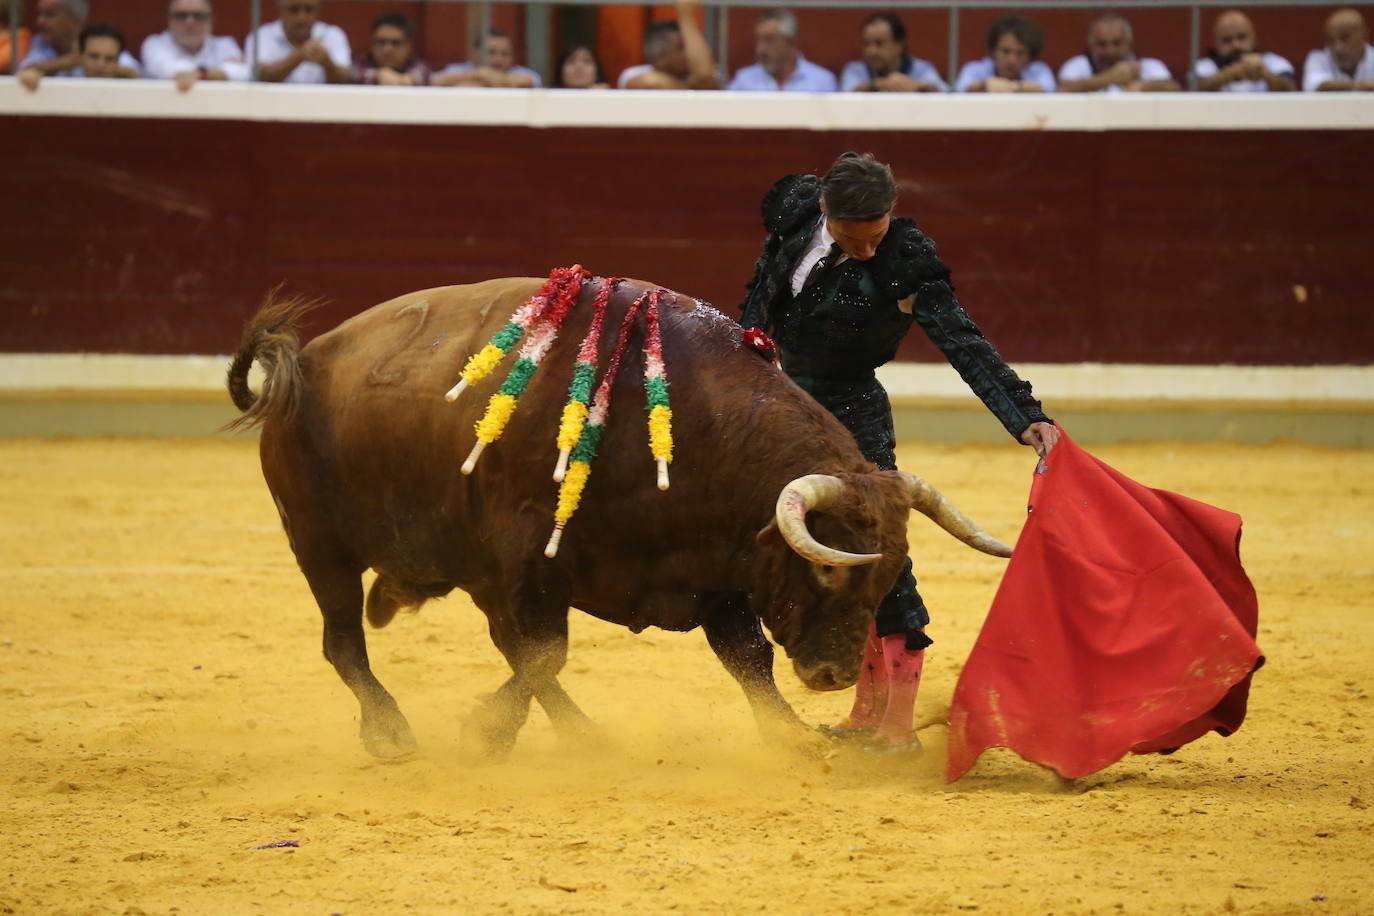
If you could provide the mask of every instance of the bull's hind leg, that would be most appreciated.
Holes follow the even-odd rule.
[[[358,700],[361,714],[360,735],[367,751],[375,756],[386,758],[401,756],[414,751],[417,745],[410,727],[394,699],[370,670],[363,625],[362,569],[340,559],[322,560],[298,556],[302,569],[323,615],[323,644],[325,656]]]
[[[773,647],[766,637],[744,593],[717,593],[701,596],[702,623],[708,642],[726,669],[740,684],[752,709],[761,734],[767,743],[792,747],[811,744],[809,731],[777,689],[773,676]]]
[[[466,754],[477,760],[502,760],[509,752],[528,716],[530,700],[537,698],[562,738],[582,737],[594,733],[595,727],[558,683],[557,676],[566,662],[568,641],[567,604],[551,596],[549,591],[538,587],[526,587],[514,601],[486,593],[473,593],[474,600],[487,616],[491,638],[511,666],[512,676],[469,717],[463,728],[462,741]]]

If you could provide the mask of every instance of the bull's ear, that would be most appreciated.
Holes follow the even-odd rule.
[[[769,523],[756,534],[756,542],[761,545],[766,545],[771,541],[781,537],[776,520],[777,519],[770,519]]]

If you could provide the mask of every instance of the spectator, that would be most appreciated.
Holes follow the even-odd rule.
[[[353,79],[359,83],[373,85],[398,85],[425,86],[429,83],[430,69],[414,55],[412,26],[403,14],[397,13],[381,13],[372,23],[370,49],[356,56],[353,66]]]
[[[245,40],[249,69],[257,63],[258,77],[264,81],[312,84],[350,82],[350,46],[346,35],[339,27],[319,21],[320,0],[278,0],[279,20],[264,24]]]
[[[474,53],[484,56],[484,62],[469,62],[450,65],[432,77],[431,84],[438,86],[474,86],[494,88],[529,88],[542,86],[541,78],[536,71],[516,64],[513,41],[506,32],[493,29],[488,33],[485,43],[474,45]]]
[[[822,92],[836,91],[839,85],[833,73],[805,59],[797,46],[798,28],[794,14],[785,9],[774,9],[761,14],[756,21],[754,33],[757,63],[743,68],[736,73],[726,88],[738,91],[799,91]]]
[[[212,0],[171,0],[168,9],[168,30],[145,38],[141,50],[144,77],[159,79],[175,79],[180,89],[187,90],[199,79],[218,80],[247,80],[251,74],[238,44],[232,37],[212,35]]]
[[[909,55],[906,42],[906,29],[901,19],[893,13],[874,13],[864,21],[861,31],[863,60],[847,62],[841,73],[840,88],[844,91],[943,92],[949,88],[932,63]]]
[[[0,74],[13,72],[15,64],[26,56],[32,39],[32,33],[28,28],[21,26],[14,31],[17,42],[17,49],[11,47],[10,6],[8,2],[0,2]],[[22,19],[22,6],[18,18]]]
[[[1132,30],[1128,21],[1117,13],[1107,13],[1093,22],[1087,36],[1088,52],[1071,58],[1059,69],[1059,91],[1068,92],[1176,91],[1180,88],[1162,62],[1153,58],[1137,58],[1134,52]]]
[[[1250,19],[1238,9],[1220,13],[1214,23],[1214,45],[1208,55],[1195,63],[1193,73],[1197,80],[1197,89],[1201,91],[1255,92],[1278,91],[1292,91],[1296,88],[1294,68],[1287,60],[1277,54],[1256,51],[1256,33]]]
[[[603,89],[608,87],[602,66],[594,50],[587,45],[578,44],[570,47],[559,57],[555,71],[554,88],[579,89]]]
[[[1325,24],[1325,49],[1310,51],[1304,65],[1303,91],[1374,91],[1374,48],[1368,43],[1366,26],[1362,16],[1357,10],[1346,8],[1332,13]]]
[[[78,37],[78,64],[64,75],[75,77],[100,78],[133,78],[137,73],[121,66],[119,62],[126,45],[122,32],[115,26],[103,23],[94,23],[82,28]],[[18,77],[20,84],[30,91],[37,90],[43,76],[37,67],[22,69]]]
[[[137,74],[132,74],[120,66],[120,58],[126,51],[126,40],[121,30],[115,25],[104,23],[94,23],[83,27],[78,36],[80,63],[71,74],[75,77],[96,78],[135,78]]]
[[[621,89],[718,89],[719,81],[714,60],[696,19],[700,0],[677,0],[677,21],[663,20],[652,22],[644,31],[644,53],[647,64],[629,68],[623,72],[618,82]]]
[[[959,92],[1052,92],[1056,90],[1056,82],[1052,69],[1038,58],[1043,50],[1043,31],[1034,21],[1019,15],[1005,15],[993,22],[986,35],[986,45],[990,55],[980,60],[970,62],[961,67],[954,89]]]
[[[20,64],[20,70],[34,70],[34,77],[51,76],[69,76],[81,63],[77,39],[89,12],[88,0],[39,0],[37,8],[37,36],[33,38],[27,54]],[[138,77],[140,70],[138,61],[125,49],[119,56],[117,75],[126,78]]]

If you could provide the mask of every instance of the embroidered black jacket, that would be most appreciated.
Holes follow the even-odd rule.
[[[877,367],[891,360],[914,319],[994,415],[1015,438],[1031,423],[1047,419],[1028,382],[1016,376],[955,299],[949,269],[937,256],[935,244],[908,218],[895,218],[872,259],[864,262],[846,259],[794,297],[791,291],[791,274],[819,225],[820,180],[814,175],[793,175],[782,178],[762,199],[762,217],[768,234],[742,307],[741,325],[761,328],[776,338],[784,371],[815,395],[871,380]],[[915,297],[909,314],[898,305],[910,296]]]

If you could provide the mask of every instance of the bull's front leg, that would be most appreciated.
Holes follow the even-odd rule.
[[[812,750],[819,745],[815,735],[802,721],[778,690],[773,675],[773,646],[764,634],[745,593],[705,594],[700,600],[702,626],[709,644],[727,670],[741,686],[752,709],[761,735],[766,743],[791,749]]]

